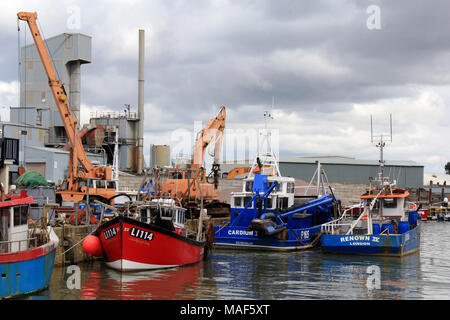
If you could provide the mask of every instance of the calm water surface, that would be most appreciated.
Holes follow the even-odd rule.
[[[187,267],[155,271],[147,271],[122,274],[114,270],[109,269],[100,261],[78,264],[81,271],[81,289],[68,289],[67,280],[71,274],[67,273],[67,267],[55,267],[49,289],[27,298],[34,299],[68,300],[99,299],[204,299],[209,300],[220,299],[290,299],[449,299],[450,292],[450,222],[423,222],[422,228],[420,252],[403,258],[387,257],[370,257],[324,254],[319,250],[288,253],[230,251],[215,250],[209,260]],[[381,273],[379,289],[369,289],[367,285],[369,275],[367,267],[377,265]]]

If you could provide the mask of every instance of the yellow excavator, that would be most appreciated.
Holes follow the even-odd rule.
[[[211,119],[207,125],[200,131],[194,145],[192,160],[185,168],[181,168],[168,169],[168,179],[161,184],[162,196],[169,196],[174,199],[179,200],[181,204],[187,208],[195,215],[199,212],[201,199],[204,203],[204,208],[208,209],[208,214],[215,215],[228,214],[229,205],[219,201],[218,180],[218,173],[220,169],[219,163],[221,152],[223,135],[225,127],[226,111],[225,106],[222,106],[217,116]],[[214,159],[210,176],[206,176],[206,171],[203,165],[205,149],[214,141]],[[214,178],[210,184],[210,178]]]

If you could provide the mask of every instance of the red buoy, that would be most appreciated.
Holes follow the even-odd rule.
[[[88,254],[95,255],[93,256],[99,257],[103,256],[103,253],[101,243],[99,237],[92,235],[88,235],[83,241],[83,242],[82,246],[84,251]]]

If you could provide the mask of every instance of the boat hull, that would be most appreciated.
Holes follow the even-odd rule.
[[[266,250],[287,251],[302,250],[314,247],[316,243],[314,240],[320,232],[320,226],[315,226],[310,228],[298,229],[287,229],[275,235],[267,236],[262,235],[256,230],[249,230],[245,227],[215,226],[215,239],[214,248],[244,249]]]
[[[200,261],[204,258],[205,250],[205,243],[193,240],[155,225],[145,223],[126,217],[118,216],[99,227],[98,233],[107,266],[120,271],[130,271],[169,268],[196,263]]]
[[[327,253],[355,254],[366,255],[397,256],[404,256],[419,251],[420,247],[420,230],[421,226],[417,225],[416,227],[402,234],[380,235],[322,235],[321,242],[322,250]]]
[[[0,254],[0,299],[11,298],[39,291],[48,287],[54,265],[57,243],[53,241],[37,248],[11,253]]]

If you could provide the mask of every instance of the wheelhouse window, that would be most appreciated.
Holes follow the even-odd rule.
[[[243,206],[244,207],[249,203],[252,198],[253,197],[244,197],[244,201]],[[251,208],[254,206],[252,205],[251,205],[247,208]]]
[[[277,203],[278,201],[278,209],[286,209],[288,206],[288,198],[286,197],[279,197]]]
[[[97,180],[96,183],[96,188],[105,188],[106,186],[106,181],[104,180]]]
[[[270,197],[268,198],[267,199],[267,208],[270,209],[273,207],[273,202],[271,197]]]
[[[243,207],[242,201],[242,197],[236,197],[232,198],[234,199],[234,207]]]
[[[161,208],[161,218],[170,219],[172,219],[173,213],[172,209],[170,208]]]
[[[114,189],[116,188],[116,182],[111,180],[112,181],[107,181],[107,188]]]
[[[384,198],[383,200],[383,204],[384,208],[396,208],[397,206],[397,199],[395,198]]]
[[[182,173],[180,172],[172,172],[170,173],[169,174],[169,179],[182,179],[183,177]]]
[[[295,193],[295,184],[292,182],[288,182],[287,185],[287,193]]]
[[[27,224],[28,216],[28,212],[29,208],[28,205],[24,205],[26,206],[18,206],[14,207],[14,226],[23,225],[23,224]]]

